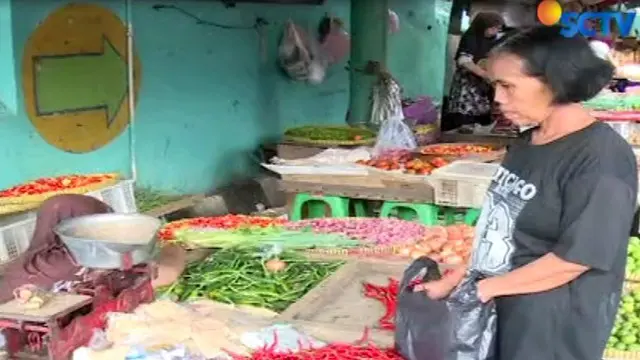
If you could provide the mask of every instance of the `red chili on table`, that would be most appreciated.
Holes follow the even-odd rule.
[[[385,307],[385,313],[378,321],[378,327],[382,329],[391,331],[395,330],[395,318],[397,306],[397,297],[399,290],[399,281],[390,277],[387,286],[376,285],[369,283],[363,282],[364,296],[370,298],[380,301]]]
[[[276,334],[273,344],[253,352],[250,356],[235,355],[231,354],[233,360],[362,360],[366,359],[377,360],[404,360],[394,349],[386,348],[380,348],[371,343],[367,343],[368,334],[365,330],[365,337],[355,344],[332,343],[322,347],[314,348],[306,348],[300,344],[300,348],[297,352],[291,351],[280,352],[276,350],[278,341]]]

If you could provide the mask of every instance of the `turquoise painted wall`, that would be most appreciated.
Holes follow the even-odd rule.
[[[139,182],[144,186],[175,192],[200,192],[249,174],[259,169],[249,156],[262,140],[276,139],[287,127],[313,123],[343,123],[348,104],[348,75],[341,64],[329,70],[326,81],[318,86],[294,83],[283,77],[275,64],[275,55],[283,24],[291,17],[300,25],[315,29],[321,16],[328,11],[348,21],[349,9],[347,0],[328,0],[325,7],[240,5],[233,9],[225,9],[218,1],[134,2],[132,9],[136,48],[142,63],[142,83],[133,130]],[[128,174],[132,131],[128,130],[108,145],[92,153],[81,155],[65,153],[45,143],[24,114],[23,104],[19,103],[16,115],[0,119],[0,130],[4,135],[0,150],[5,170],[0,175],[0,188],[41,176],[78,172],[118,171]],[[401,30],[390,38],[389,67],[402,84],[407,95],[427,94],[440,97],[442,92],[448,14],[446,1],[392,0],[392,7],[401,17]],[[16,74],[20,74],[22,48],[30,33],[48,13],[67,1],[42,0],[36,1],[16,1],[12,2],[13,36]],[[235,25],[251,25],[257,15],[270,22],[262,42],[254,30],[227,30],[201,25],[174,11],[152,9],[153,4],[174,4],[209,21]],[[125,4],[121,1],[96,2],[112,9],[124,18]],[[261,42],[266,50],[261,54]],[[21,86],[16,93],[21,98]]]
[[[0,88],[0,116],[4,116],[16,113],[18,105],[14,68],[14,48],[12,34],[12,12],[10,0],[0,0],[0,79],[3,85]]]

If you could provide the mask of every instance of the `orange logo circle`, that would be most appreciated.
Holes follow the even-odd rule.
[[[550,26],[554,25],[559,22],[562,14],[562,7],[557,1],[553,0],[544,0],[538,5],[537,12],[537,16],[539,20],[543,25]]]

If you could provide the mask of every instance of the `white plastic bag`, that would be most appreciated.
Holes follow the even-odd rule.
[[[319,49],[319,44],[313,39],[302,29],[296,25],[290,20],[286,26],[279,48],[279,64],[288,76],[297,81],[306,81],[316,84],[324,80],[326,69],[326,64]]]
[[[404,122],[402,117],[398,116],[393,116],[393,117],[384,122],[380,128],[375,146],[373,150],[374,154],[377,155],[393,150],[414,150],[417,146],[414,134],[410,127]]]

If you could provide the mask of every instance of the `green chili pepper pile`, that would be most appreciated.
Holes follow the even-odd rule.
[[[180,196],[164,194],[160,192],[145,188],[135,188],[135,198],[138,209],[138,211],[142,213],[156,208],[167,204],[180,199]]]
[[[344,126],[305,126],[289,129],[285,132],[285,136],[289,136],[303,138],[311,140],[327,140],[348,141],[362,139],[368,139],[375,138],[376,134],[370,130],[363,128]]]
[[[323,262],[311,261],[296,253],[286,251],[278,255],[278,259],[287,264],[283,270],[274,272],[268,270],[265,264],[268,260],[263,257],[256,249],[240,248],[227,248],[216,252],[201,262],[190,265],[179,280],[166,290],[165,294],[176,296],[180,302],[200,298],[206,298],[221,302],[240,305],[248,305],[265,308],[280,312],[299,299],[342,265],[342,262]]]

